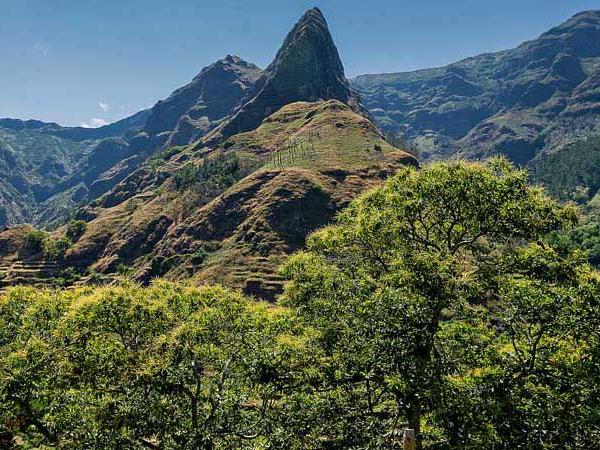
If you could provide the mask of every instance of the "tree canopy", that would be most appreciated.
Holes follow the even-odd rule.
[[[589,426],[598,410],[593,373],[588,367],[597,348],[597,330],[590,326],[598,319],[598,277],[578,252],[562,253],[542,240],[548,232],[570,226],[577,221],[577,211],[571,206],[562,206],[528,183],[527,174],[501,159],[484,164],[462,162],[432,165],[420,170],[404,169],[384,186],[359,198],[339,218],[338,223],[312,235],[306,250],[290,259],[284,271],[291,281],[286,290],[285,303],[297,309],[299,316],[318,331],[317,339],[332,366],[320,395],[326,407],[336,409],[336,429],[325,423],[319,433],[335,430],[329,437],[340,448],[392,448],[398,429],[407,426],[416,430],[419,448],[562,448],[569,443],[574,449],[598,439],[598,425]],[[338,398],[353,400],[339,405]]]
[[[526,173],[499,159],[486,163],[456,162],[402,170],[378,189],[370,191],[353,202],[333,223],[310,236],[305,250],[291,257],[282,270],[289,281],[279,304],[260,303],[220,287],[200,287],[157,281],[148,288],[125,282],[114,286],[65,290],[14,288],[0,296],[0,448],[102,449],[399,449],[403,429],[415,429],[419,449],[597,449],[600,433],[600,274],[588,265],[584,254],[548,239],[548,233],[568,228],[577,222],[577,209],[550,199],[541,189],[529,185]]]

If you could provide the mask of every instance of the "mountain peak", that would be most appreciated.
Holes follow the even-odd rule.
[[[273,62],[269,65],[246,95],[230,118],[208,136],[205,143],[210,145],[223,138],[258,127],[264,118],[275,112],[285,105],[300,101],[312,102],[335,99],[347,104],[358,112],[364,112],[357,95],[351,90],[344,74],[344,69],[326,21],[321,11],[316,7],[305,12],[286,37]]]
[[[317,6],[306,11],[301,18],[297,24],[299,26],[309,24],[314,24],[321,27],[328,28],[327,23],[324,16],[322,12]]]
[[[324,16],[321,10],[317,7],[314,7],[309,9],[304,13],[303,18],[305,17],[312,16],[319,17],[324,20]]]
[[[320,9],[313,8],[306,11],[288,34],[270,67],[280,65],[284,58],[294,51],[301,53],[306,49],[313,54],[306,53],[307,60],[311,57],[321,57],[334,64],[332,68],[338,77],[344,78],[344,70],[335,44],[329,30],[327,22]]]
[[[222,59],[216,62],[225,65],[235,65],[243,67],[253,66],[255,65],[244,60],[240,57],[236,55],[227,54],[223,59]]]
[[[586,39],[594,38],[590,33],[598,32],[600,29],[600,10],[589,10],[578,13],[559,25],[542,34],[540,38],[551,38],[565,36],[576,33],[584,33]]]
[[[160,145],[184,145],[197,138],[213,127],[215,122],[227,116],[238,103],[248,88],[258,77],[261,72],[257,66],[234,55],[227,56],[202,69],[200,73],[194,77],[191,82],[173,92],[167,99],[159,101],[151,110],[145,129],[151,135],[161,135]],[[169,135],[163,135],[167,131]]]
[[[585,10],[587,11],[582,11],[576,14],[571,17],[570,21],[595,21],[596,23],[600,23],[600,10]]]

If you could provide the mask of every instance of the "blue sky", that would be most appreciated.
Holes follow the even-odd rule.
[[[512,47],[539,34],[582,10],[600,8],[600,0],[229,0],[0,0],[0,117],[33,118],[68,125],[97,125],[119,119],[151,105],[191,79],[201,68],[231,52],[264,68],[271,60],[287,32],[306,8],[318,6],[323,10],[337,44],[349,77],[365,73],[403,71],[443,65],[468,56]]]

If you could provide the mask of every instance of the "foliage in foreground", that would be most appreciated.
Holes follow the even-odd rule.
[[[571,250],[578,249],[585,252],[590,263],[597,268],[600,268],[600,194],[598,194],[583,208],[584,216],[579,225],[575,228],[556,233],[552,233],[549,237],[550,241],[557,245]]]
[[[127,286],[69,291],[38,291],[28,288],[13,289],[0,302],[0,432],[6,442],[15,437],[33,447],[43,444],[54,448],[79,449],[151,448],[212,449],[260,448],[271,433],[269,427],[278,399],[293,383],[296,362],[305,368],[311,364],[302,360],[302,351],[295,351],[300,343],[288,323],[288,313],[282,309],[252,302],[221,288],[187,288],[171,284],[158,283],[150,288]]]
[[[600,311],[599,307],[600,277],[585,264],[583,254],[562,252],[541,241],[546,233],[571,225],[576,219],[574,208],[561,206],[527,183],[527,176],[501,159],[485,165],[462,163],[432,165],[420,171],[407,168],[383,187],[358,199],[340,217],[337,224],[311,236],[307,251],[294,256],[284,270],[293,282],[287,287],[286,300],[317,333],[317,344],[326,356],[327,375],[312,400],[317,424],[310,432],[330,443],[329,448],[393,448],[394,432],[407,424],[418,431],[419,446],[444,449],[593,448],[600,440],[599,365]]]
[[[384,186],[358,199],[339,218],[337,224],[319,231],[309,239],[307,250],[291,258],[283,270],[290,280],[281,306],[260,304],[218,287],[195,288],[160,282],[146,289],[132,285],[58,292],[16,288],[0,299],[0,439],[23,448],[96,449],[389,449],[397,446],[399,432],[407,425],[418,430],[419,446],[430,449],[563,449],[594,448],[600,438],[600,278],[581,255],[544,242],[545,234],[569,226],[577,219],[574,209],[556,204],[537,189],[528,186],[526,174],[499,160],[486,165],[459,163],[403,170]]]

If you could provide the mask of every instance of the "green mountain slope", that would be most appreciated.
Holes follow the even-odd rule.
[[[417,163],[413,157],[389,145],[370,121],[339,101],[332,100],[327,102],[290,104],[266,119],[256,130],[233,136],[215,149],[194,150],[194,146],[176,149],[152,160],[98,200],[96,206],[83,209],[79,216],[89,220],[86,232],[66,254],[66,263],[106,274],[114,273],[125,265],[138,280],[148,281],[157,275],[172,278],[193,277],[199,281],[217,281],[269,299],[282,288],[276,269],[286,255],[302,247],[306,234],[328,223],[337,211],[365,189],[377,185],[403,165]]]
[[[563,200],[573,200],[583,203],[593,198],[600,188],[600,135],[595,134],[566,146],[558,151],[544,155],[532,162],[531,167],[532,176],[534,180],[546,186],[552,195]]]
[[[568,248],[582,250],[586,252],[591,263],[600,267],[600,136],[595,134],[566,146],[550,154],[545,154],[531,162],[530,172],[533,181],[543,184],[551,195],[564,201],[575,201],[581,206],[582,214],[581,220],[578,226],[556,237]]]
[[[0,227],[11,224],[27,222],[36,222],[39,207],[48,197],[48,193],[52,191],[57,184],[74,173],[79,161],[90,151],[91,143],[81,143],[26,128],[18,130],[0,127],[0,183],[3,187],[0,197]]]
[[[0,200],[0,226],[29,222],[39,226],[51,228],[62,223],[78,205],[95,200],[107,192],[137,169],[154,153],[175,144],[190,144],[216,126],[238,103],[247,89],[261,72],[257,67],[234,56],[228,56],[202,70],[191,82],[151,108],[109,125],[95,129],[61,127],[57,124],[9,119],[0,119],[0,145],[6,158],[0,170],[0,182],[4,187]]]

